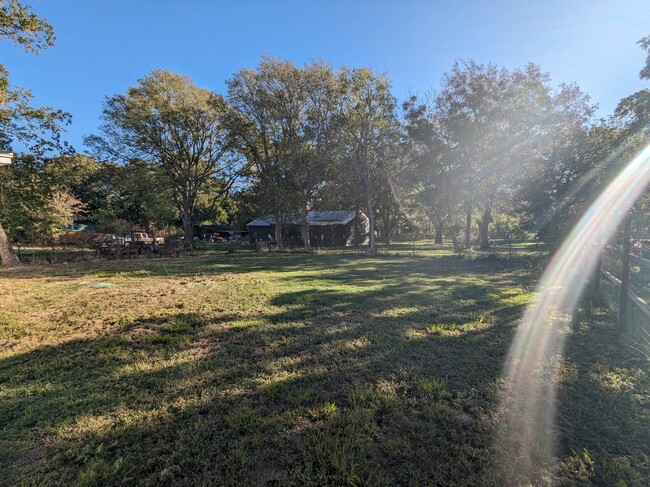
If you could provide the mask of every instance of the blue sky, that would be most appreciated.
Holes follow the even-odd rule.
[[[262,54],[269,54],[301,64],[317,58],[335,65],[370,66],[391,75],[394,95],[403,100],[409,92],[422,92],[436,87],[455,59],[470,58],[511,68],[533,61],[550,73],[554,82],[576,82],[600,105],[599,115],[610,115],[619,99],[650,84],[637,79],[645,57],[635,41],[650,33],[650,0],[591,1],[581,0],[455,1],[294,1],[122,0],[100,1],[78,0],[27,0],[37,13],[47,18],[55,28],[57,45],[37,56],[28,55],[5,40],[0,46],[0,58],[10,72],[13,82],[33,90],[37,102],[70,111],[74,120],[66,138],[82,151],[82,137],[97,130],[103,97],[121,92],[152,70],[162,68],[188,75],[200,86],[224,93],[226,80],[241,67],[255,67]]]

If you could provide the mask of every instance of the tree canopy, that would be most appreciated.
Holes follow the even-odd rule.
[[[70,122],[70,115],[60,110],[56,110],[49,107],[33,107],[31,103],[33,96],[29,90],[12,85],[9,80],[9,74],[5,67],[0,64],[0,150],[9,150],[17,143],[25,147],[30,154],[40,157],[51,151],[68,148],[61,140],[62,126]],[[31,12],[30,7],[17,0],[6,0],[0,7],[0,39],[9,39],[29,53],[36,53],[53,45],[55,39],[52,26],[44,19]],[[0,207],[0,260],[4,266],[20,264],[2,225],[2,214],[7,215],[8,210]],[[29,198],[30,191],[15,197]],[[58,198],[59,208],[65,198]]]
[[[158,70],[141,79],[136,86],[127,90],[126,94],[112,96],[105,100],[102,119],[101,135],[87,137],[87,142],[100,158],[118,161],[144,160],[162,173],[168,182],[172,198],[182,218],[186,247],[192,246],[194,224],[204,218],[227,193],[234,183],[242,169],[239,158],[230,151],[230,136],[226,126],[228,107],[221,96],[208,90],[196,87],[189,77],[179,75],[162,70]],[[203,196],[207,201],[207,208],[203,208],[198,204]]]
[[[595,106],[578,85],[553,83],[549,74],[533,63],[510,69],[469,60],[455,61],[432,93],[409,96],[401,105],[392,93],[390,76],[362,67],[334,67],[319,61],[299,65],[265,55],[257,67],[238,70],[226,83],[226,95],[195,85],[191,78],[164,70],[152,71],[124,92],[105,98],[99,132],[85,139],[92,156],[75,156],[62,139],[62,127],[71,120],[67,113],[47,107],[32,107],[32,93],[10,83],[7,71],[0,64],[0,149],[25,148],[10,174],[5,173],[0,218],[13,238],[52,239],[73,214],[108,230],[128,225],[154,232],[164,226],[182,224],[185,246],[191,249],[196,224],[223,221],[243,223],[256,216],[274,216],[276,242],[281,248],[289,233],[286,222],[300,220],[299,242],[310,251],[309,210],[353,210],[367,214],[370,228],[366,235],[355,229],[357,243],[367,237],[370,253],[376,253],[376,237],[387,241],[398,232],[434,233],[436,244],[449,237],[458,252],[476,245],[487,251],[495,235],[533,235],[558,243],[591,201],[591,194],[609,182],[619,166],[649,140],[650,91],[645,88],[622,99],[611,118],[594,120]],[[0,5],[0,36],[35,54],[54,43],[53,27],[17,0],[9,0]],[[650,35],[638,41],[648,56],[639,77],[650,80]],[[3,262],[17,262],[0,227]],[[25,194],[37,195],[27,202]]]

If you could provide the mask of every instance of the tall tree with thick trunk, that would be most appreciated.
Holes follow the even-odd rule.
[[[406,134],[407,158],[410,162],[411,172],[415,177],[411,178],[411,185],[417,193],[417,201],[426,213],[435,230],[435,244],[442,244],[445,229],[455,237],[451,231],[452,225],[448,217],[456,208],[460,196],[459,185],[459,166],[453,146],[453,141],[447,140],[443,124],[439,125],[435,117],[435,107],[429,102],[423,102],[413,96],[403,104]]]
[[[0,259],[3,266],[8,267],[12,267],[20,265],[20,261],[17,255],[13,249],[10,241],[8,237],[1,224],[0,225]]]
[[[258,196],[270,206],[275,220],[275,239],[279,248],[283,246],[283,221],[295,206],[291,199],[295,197],[291,177],[291,154],[294,143],[296,129],[295,122],[300,103],[296,98],[301,98],[297,69],[290,62],[282,62],[272,58],[263,58],[257,69],[243,69],[236,73],[228,82],[228,100],[233,109],[229,120],[230,129],[236,140],[238,148],[248,160],[252,174],[255,179]]]
[[[196,223],[208,217],[217,205],[227,194],[241,173],[242,167],[239,160],[230,149],[229,133],[225,125],[229,107],[221,96],[206,89],[196,87],[190,78],[159,69],[139,80],[137,86],[128,89],[126,93],[105,99],[102,118],[101,135],[88,137],[85,142],[92,147],[97,155],[108,159],[128,161],[139,159],[148,161],[151,166],[159,169],[168,179],[173,200],[182,219],[184,235],[184,248],[191,249],[193,245],[193,228]],[[203,196],[209,201],[205,207],[197,204]]]
[[[306,250],[311,250],[308,216],[309,208],[313,201],[317,188],[322,185],[333,163],[335,134],[339,127],[339,93],[336,76],[331,67],[320,63],[313,63],[301,69],[305,94],[305,115],[301,130],[300,147],[297,152],[304,156],[294,159],[297,163],[293,174],[300,197],[299,205],[302,216],[302,236]]]

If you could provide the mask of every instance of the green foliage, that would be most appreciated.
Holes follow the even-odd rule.
[[[29,90],[14,86],[10,83],[8,70],[0,63],[0,150],[10,150],[12,142],[18,142],[26,146],[32,154],[42,155],[49,151],[61,149],[61,126],[70,122],[70,115],[62,111],[46,107],[35,108],[30,105],[33,95]],[[0,6],[0,39],[7,39],[24,48],[26,52],[36,53],[53,45],[55,40],[52,26],[44,19],[31,12],[30,7],[17,0],[5,0]]]
[[[97,164],[96,174],[82,192],[88,200],[89,209],[88,220],[95,222],[103,229],[110,231],[123,231],[135,227],[142,228],[154,235],[157,230],[176,222],[178,216],[178,212],[173,202],[172,195],[167,179],[164,174],[140,160],[134,160],[121,165],[110,163]]]
[[[325,420],[329,419],[335,416],[339,410],[335,403],[331,402],[327,402],[318,407],[309,409],[308,413],[311,418],[316,421]]]
[[[647,55],[643,69],[640,72],[639,77],[642,79],[650,79],[650,35],[645,37],[644,37],[638,41],[638,45],[647,52]]]
[[[10,150],[13,142],[24,144],[32,154],[41,156],[52,150],[59,150],[68,146],[61,143],[61,126],[70,122],[70,114],[47,107],[36,108],[29,105],[33,96],[29,90],[10,85],[8,70],[0,63],[0,150]],[[0,39],[9,39],[29,52],[36,53],[52,45],[54,41],[53,29],[48,22],[31,12],[30,7],[17,0],[5,0],[0,6]],[[15,265],[20,264],[3,229],[3,212],[7,211],[0,206],[0,252],[2,265]],[[3,205],[2,197],[0,193],[0,205]]]
[[[650,333],[646,330],[642,330],[640,334],[636,339],[636,343],[630,347],[640,356],[630,361],[638,363],[640,367],[650,370]]]
[[[162,70],[158,70],[139,80],[136,86],[128,89],[126,94],[113,96],[105,100],[102,118],[101,135],[89,136],[86,141],[100,157],[114,161],[125,161],[135,165],[138,160],[145,161],[149,167],[160,172],[162,179],[166,184],[169,197],[182,217],[187,247],[192,245],[193,225],[207,217],[218,203],[228,192],[240,173],[241,168],[238,157],[230,151],[229,133],[226,129],[225,121],[229,108],[221,96],[208,90],[196,87],[190,78]],[[143,165],[136,170],[147,171]],[[156,204],[147,211],[154,212]]]
[[[62,131],[62,126],[70,123],[71,119],[70,114],[46,106],[42,107],[32,107],[31,103],[33,96],[31,91],[10,84],[7,70],[0,63],[0,150],[11,150],[12,144],[19,143],[27,147],[30,154],[41,156],[56,151],[70,149],[61,139]]]
[[[334,155],[334,140],[340,127],[338,118],[341,94],[336,74],[330,66],[316,62],[299,67],[290,62],[264,56],[257,69],[241,69],[228,82],[228,99],[233,109],[230,119],[230,128],[236,139],[238,148],[245,156],[250,164],[253,181],[251,190],[260,201],[266,202],[262,211],[268,213],[273,212],[278,220],[280,215],[298,211],[306,224],[306,215],[318,191],[330,172]],[[282,228],[279,224],[276,236],[280,243]]]
[[[0,172],[0,219],[9,235],[22,241],[50,243],[62,234],[74,221],[76,216],[85,211],[85,205],[72,194],[69,182],[62,177],[64,173],[58,171],[56,160],[42,160],[29,156],[17,157],[12,166]]]
[[[0,8],[0,38],[10,39],[17,45],[24,48],[26,52],[37,53],[42,50],[54,45],[55,38],[52,26],[44,19],[31,12],[30,6],[24,4],[18,0],[4,0]]]
[[[500,212],[494,215],[493,220],[494,233],[500,237],[525,238],[528,234],[527,229],[531,227],[531,219],[530,215],[524,212],[513,214]]]
[[[538,182],[545,170],[562,172],[562,163],[558,161],[557,152],[575,149],[575,141],[591,118],[594,109],[586,95],[573,85],[562,85],[555,92],[551,88],[549,75],[541,71],[539,67],[532,64],[510,71],[491,65],[479,65],[472,61],[456,63],[445,77],[442,89],[436,99],[434,119],[438,121],[439,130],[451,152],[448,156],[459,166],[460,185],[464,210],[477,206],[482,212],[477,222],[480,232],[481,248],[488,248],[488,229],[497,212],[514,214],[528,193],[547,189]],[[522,186],[524,195],[515,193]]]

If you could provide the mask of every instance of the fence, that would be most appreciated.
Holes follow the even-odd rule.
[[[624,278],[624,251],[622,245],[609,245],[603,251],[601,264],[602,280],[600,284],[600,291],[610,305],[618,309],[620,316],[621,312],[621,302],[625,303],[626,308],[622,313],[626,322],[626,326],[632,331],[646,330],[650,329],[650,261],[648,252],[638,245],[628,254],[629,260],[629,265],[627,273],[628,283],[627,295],[623,301],[621,297],[621,290]]]
[[[542,243],[536,240],[521,238],[497,237],[490,240],[490,249],[480,250],[477,245],[456,255],[489,260],[511,260],[522,255],[528,256],[544,252],[544,247]],[[435,236],[426,234],[400,234],[387,239],[378,236],[376,240],[378,254],[392,254],[409,253],[425,255],[443,252],[454,254],[451,241],[445,240],[443,244],[434,244]],[[347,239],[330,237],[320,242],[315,238],[310,241],[312,251],[321,252],[354,253],[365,253],[368,249],[368,241],[358,245],[351,244]],[[288,251],[305,251],[304,241],[301,237],[289,236],[283,240],[283,250]],[[259,241],[256,249],[260,251],[276,251],[278,247],[275,242]]]
[[[154,257],[175,256],[179,254],[182,242],[177,239],[158,239],[137,237],[143,232],[132,233],[128,232],[117,234],[106,234],[90,232],[79,233],[81,234],[69,236],[57,242],[47,245],[23,244],[17,243],[14,247],[21,262],[34,264],[47,263],[88,261],[99,258],[114,259],[150,258]]]
[[[36,264],[53,263],[86,261],[96,259],[98,255],[96,250],[88,246],[72,245],[57,245],[59,244],[45,246],[29,245],[22,245],[18,244],[13,246],[21,262],[27,264]]]
[[[55,244],[45,245],[14,245],[20,258],[23,263],[52,263],[86,261],[100,258],[111,260],[173,256],[178,256],[182,251],[182,241],[178,237],[165,239],[164,243],[151,239],[144,242],[134,238],[134,234],[142,232],[128,232],[109,234],[90,232],[81,232],[70,236]],[[441,245],[434,244],[434,235],[422,234],[401,234],[392,236],[389,240],[377,236],[377,250],[380,255],[412,254],[425,256],[429,255],[454,254],[451,242],[447,240]],[[464,252],[465,257],[492,260],[510,260],[520,255],[528,255],[539,246],[541,251],[541,244],[533,240],[498,237],[491,240],[491,247],[487,250],[479,250],[477,246]],[[248,240],[218,243],[214,244],[201,240],[194,242],[196,252],[252,250],[265,251],[277,251],[277,246],[274,242],[260,241],[257,246],[248,243]],[[321,241],[311,238],[312,251],[358,254],[366,253],[368,249],[368,242],[357,245],[342,237],[329,236]],[[304,241],[298,236],[288,236],[283,242],[285,250],[297,252],[304,251]]]

